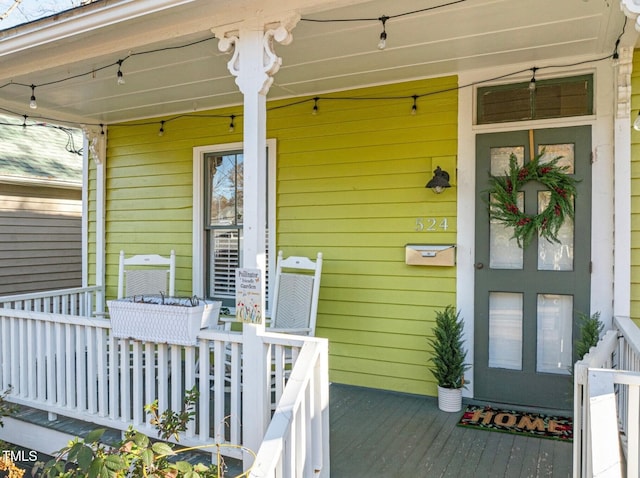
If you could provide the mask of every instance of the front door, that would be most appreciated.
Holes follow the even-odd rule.
[[[476,144],[476,177],[477,205],[476,209],[474,387],[474,398],[495,402],[558,409],[570,409],[572,401],[570,369],[573,360],[573,342],[576,335],[578,313],[589,314],[590,298],[590,276],[591,130],[588,126],[477,135]],[[546,159],[562,156],[558,164],[568,166],[567,172],[578,180],[574,203],[575,219],[565,221],[559,232],[560,244],[536,236],[524,249],[512,237],[514,229],[489,218],[489,174],[503,177],[508,170],[510,155],[515,155],[521,167],[544,150]],[[531,181],[524,184],[519,195],[520,206],[526,214],[535,215],[544,210],[551,194],[541,183]]]

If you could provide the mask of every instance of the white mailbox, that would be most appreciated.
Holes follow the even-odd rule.
[[[408,265],[438,266],[455,266],[455,254],[456,246],[451,244],[444,245],[422,244],[407,244],[405,247],[406,263]]]

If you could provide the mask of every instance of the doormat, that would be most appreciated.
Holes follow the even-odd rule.
[[[573,438],[573,421],[571,417],[556,416],[502,409],[485,406],[468,405],[457,426],[476,428],[483,430],[517,434],[526,436],[560,440],[572,442]]]

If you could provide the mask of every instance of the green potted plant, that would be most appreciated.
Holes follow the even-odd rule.
[[[433,355],[430,359],[431,364],[430,369],[437,381],[438,389],[438,401],[440,410],[452,412],[460,411],[462,407],[462,389],[464,385],[464,373],[470,367],[465,362],[467,352],[463,347],[463,320],[453,306],[449,305],[444,310],[436,312],[436,324],[433,330],[433,337],[428,340],[433,348]]]

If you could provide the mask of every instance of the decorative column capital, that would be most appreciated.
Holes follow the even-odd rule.
[[[106,156],[106,135],[105,126],[86,125],[82,125],[82,129],[88,140],[89,153],[97,165],[103,163]]]
[[[635,0],[620,0],[620,5],[621,9],[626,16],[635,23],[635,29],[640,32],[640,25],[638,22],[638,18],[640,14],[640,4]]]
[[[273,77],[282,64],[282,59],[274,52],[274,41],[284,45],[290,44],[293,38],[291,32],[301,18],[298,14],[292,14],[284,19],[274,22],[250,22],[246,21],[230,27],[212,30],[219,40],[218,47],[221,52],[230,53],[231,57],[227,64],[229,72],[236,77],[236,83],[244,95],[253,90],[265,96],[273,82]]]

